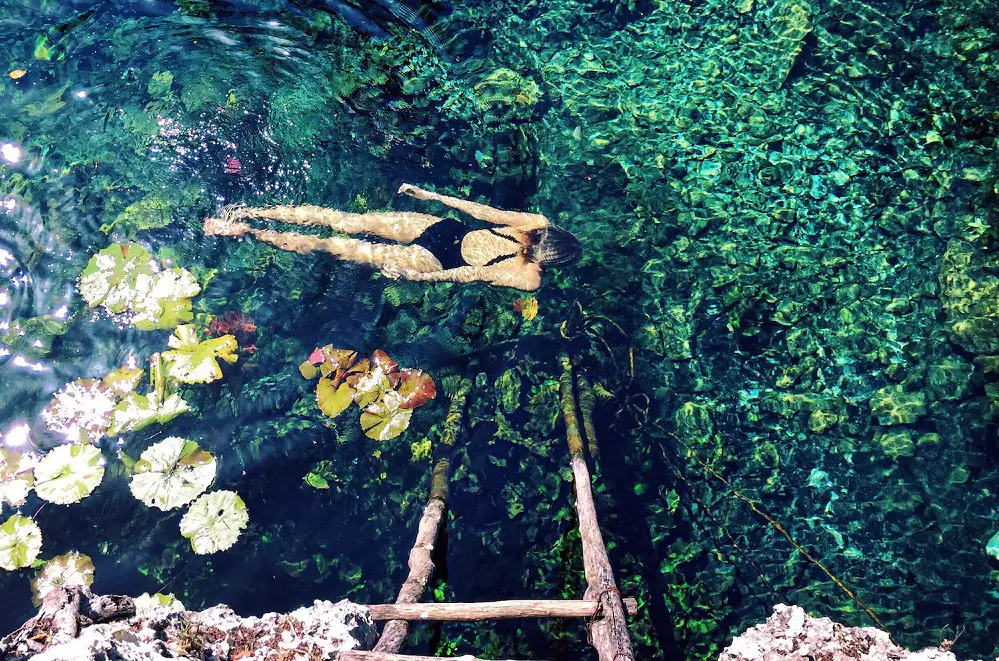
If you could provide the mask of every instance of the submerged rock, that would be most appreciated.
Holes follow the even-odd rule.
[[[167,659],[240,659],[246,661],[263,661],[292,658],[330,658],[336,651],[369,649],[377,641],[377,630],[368,610],[347,600],[338,602],[320,601],[286,614],[268,613],[260,617],[239,617],[229,606],[221,605],[201,611],[180,611],[164,606],[137,613],[129,597],[101,597],[79,588],[54,590],[46,597],[39,614],[16,631],[0,640],[0,657],[7,660],[70,661],[117,659],[128,661]],[[112,609],[94,607],[106,601],[115,605]]]
[[[827,659],[831,661],[849,661],[853,660],[872,661],[902,660],[915,661],[956,661],[956,656],[948,650],[952,642],[944,641],[938,646],[915,652],[894,645],[886,632],[872,627],[849,627],[835,622],[828,618],[817,618],[809,616],[798,606],[779,604],[774,607],[774,614],[765,622],[747,630],[735,638],[719,657],[719,661],[782,661],[798,659]]]

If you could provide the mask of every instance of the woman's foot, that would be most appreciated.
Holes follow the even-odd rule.
[[[203,230],[206,235],[213,236],[239,236],[249,231],[250,227],[247,223],[234,220],[233,215],[228,213],[219,218],[213,217],[205,219],[203,226]]]

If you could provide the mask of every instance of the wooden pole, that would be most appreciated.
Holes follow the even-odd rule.
[[[599,527],[591,487],[590,475],[585,461],[574,395],[572,365],[567,355],[563,354],[558,357],[564,369],[560,379],[560,402],[565,423],[576,494],[576,507],[582,546],[584,569],[587,585],[584,600],[599,602],[600,616],[589,623],[590,638],[600,661],[634,661],[634,656],[630,643],[625,612],[620,593],[616,586],[613,573]]]
[[[498,602],[456,603],[381,604],[367,606],[374,621],[395,620],[422,621],[458,621],[465,622],[525,618],[592,618],[598,614],[599,605],[591,601],[567,600],[507,600]],[[637,600],[627,597],[623,602],[629,614],[637,613]]]
[[[596,398],[595,393],[589,381],[583,372],[579,372],[577,376],[577,383],[579,391],[579,405],[584,430],[588,445],[588,449],[591,459],[596,459],[599,454],[599,448],[595,428],[593,421],[593,414]]]
[[[396,604],[416,604],[422,600],[434,569],[432,553],[440,532],[441,525],[445,518],[450,473],[451,455],[461,426],[467,395],[471,386],[471,380],[461,379],[452,398],[441,439],[435,451],[435,456],[439,456],[433,468],[429,498],[418,527],[417,537],[409,556],[409,575],[400,590]],[[405,619],[393,619],[386,623],[381,636],[373,651],[396,654],[401,648],[409,631],[409,621]]]

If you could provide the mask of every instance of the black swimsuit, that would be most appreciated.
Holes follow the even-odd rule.
[[[429,250],[438,259],[444,270],[456,268],[467,265],[461,253],[461,241],[470,229],[458,219],[446,218],[429,227],[411,243]]]
[[[447,270],[469,265],[463,257],[461,251],[461,244],[463,239],[472,229],[462,222],[453,218],[446,218],[429,227],[411,243],[429,250],[441,264],[443,269]],[[493,258],[487,265],[491,265],[518,254],[519,251]],[[490,227],[489,231],[518,245],[516,239],[500,233]]]

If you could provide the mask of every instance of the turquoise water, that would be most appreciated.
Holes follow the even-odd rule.
[[[641,658],[713,659],[734,633],[766,617],[775,603],[790,602],[851,625],[872,625],[871,617],[734,492],[753,502],[849,588],[899,642],[916,649],[964,632],[954,649],[961,658],[999,655],[999,564],[985,546],[999,528],[997,417],[999,128],[999,27],[992,2],[721,1],[472,3],[95,2],[0,2],[0,275],[0,432],[4,444],[40,454],[67,441],[41,417],[56,392],[75,379],[97,378],[166,350],[172,328],[142,330],[84,301],[77,284],[92,255],[114,243],[138,242],[165,268],[185,268],[198,282],[191,319],[203,340],[214,318],[235,310],[252,318],[256,336],[242,335],[239,359],[209,384],[171,385],[193,409],[165,423],[99,439],[105,474],[91,495],[70,506],[46,502],[33,492],[14,509],[40,527],[40,562],[76,550],[92,558],[96,592],[174,594],[192,609],[224,601],[245,614],[291,609],[321,598],[380,603],[395,599],[421,511],[454,377],[473,380],[452,483],[445,565],[429,598],[456,601],[533,597],[579,598],[583,588],[563,429],[557,411],[558,352],[568,352],[598,386],[597,504],[623,591],[642,603],[632,631]],[[205,237],[201,223],[225,205],[316,204],[350,211],[405,210],[444,214],[443,207],[394,195],[407,182],[500,207],[539,212],[581,237],[587,250],[577,267],[546,272],[534,320],[513,307],[523,293],[477,285],[407,283],[326,256],[290,254],[247,239]],[[298,364],[326,343],[367,356],[377,349],[434,377],[438,392],[399,437],[379,442],[365,436],[352,410],[332,420],[322,414]],[[131,495],[128,460],[171,435],[193,440],[218,462],[212,489],[238,492],[250,518],[231,549],[200,556],[177,529],[187,508],[160,512]],[[410,650],[569,659],[586,649],[583,623],[420,627]],[[30,582],[37,566],[0,572],[0,629],[11,630],[33,613]]]

